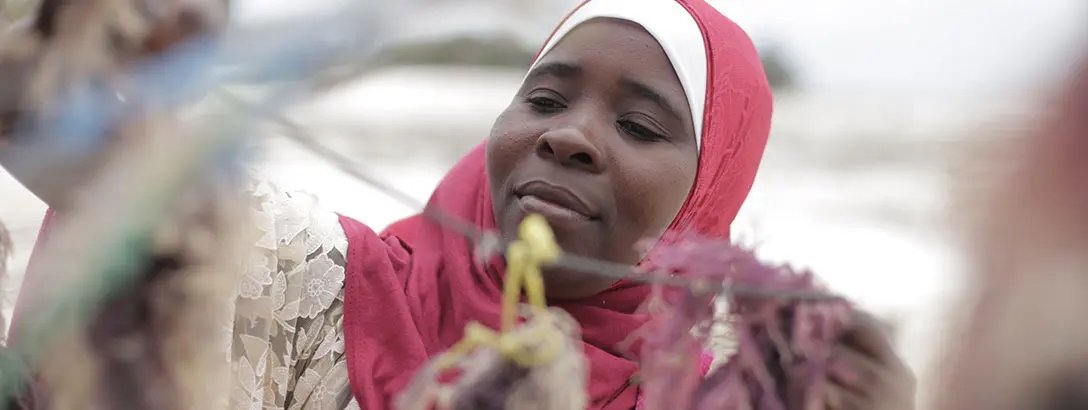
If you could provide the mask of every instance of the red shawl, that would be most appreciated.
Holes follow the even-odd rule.
[[[426,360],[460,340],[464,326],[474,320],[498,329],[503,272],[500,262],[484,265],[474,262],[472,246],[464,237],[417,216],[396,223],[379,236],[362,224],[345,217],[340,220],[349,238],[344,326],[350,378],[354,393],[362,408],[387,408],[396,394]],[[696,182],[669,230],[689,230],[715,237],[729,237],[729,227],[751,187],[769,132],[772,100],[768,83],[752,42],[740,28],[702,0],[679,1],[697,23],[703,35],[708,63],[702,142]],[[648,295],[648,286],[621,281],[605,292],[583,300],[557,303],[580,322],[589,369],[588,390],[592,408],[631,409],[635,407],[638,389],[628,381],[639,367],[628,352],[620,352],[616,346],[647,321],[647,316],[635,312]],[[455,166],[434,191],[429,205],[466,219],[482,229],[496,229],[486,174],[484,144],[478,145]]]

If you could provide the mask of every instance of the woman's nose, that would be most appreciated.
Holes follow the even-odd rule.
[[[604,170],[603,156],[597,146],[586,136],[585,132],[575,127],[565,127],[558,129],[550,130],[541,135],[537,143],[537,153],[546,159],[552,159],[565,167],[572,167],[592,173],[598,173]]]

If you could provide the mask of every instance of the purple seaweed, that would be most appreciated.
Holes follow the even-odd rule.
[[[843,299],[806,300],[774,296],[820,289],[811,273],[763,263],[750,250],[722,241],[689,236],[669,241],[654,248],[645,267],[694,281],[692,288],[656,289],[664,308],[640,335],[644,410],[655,410],[668,408],[749,410],[819,409],[825,401],[829,360],[837,339],[848,323],[852,307]],[[726,363],[700,380],[697,365],[699,338],[714,320],[712,305],[716,287],[721,285],[761,290],[757,293],[740,292],[730,295],[728,318],[737,342],[737,350]]]

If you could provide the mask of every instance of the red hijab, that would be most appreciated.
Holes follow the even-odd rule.
[[[417,216],[398,222],[379,235],[360,223],[345,217],[340,220],[349,239],[345,301],[345,339],[351,386],[362,409],[386,408],[424,362],[460,340],[465,324],[475,320],[498,329],[504,268],[501,263],[477,264],[471,244],[462,236]],[[706,81],[698,171],[690,194],[668,230],[691,231],[714,237],[728,237],[730,226],[752,185],[769,132],[773,99],[753,43],[741,29],[703,0],[675,0],[692,17],[702,34],[706,58]],[[594,297],[554,304],[568,311],[580,324],[590,372],[587,386],[592,408],[634,409],[638,389],[628,381],[639,367],[630,354],[616,347],[649,319],[636,311],[649,294],[648,286],[622,281]],[[496,230],[486,172],[485,144],[478,145],[453,168],[435,190],[428,205],[460,217],[483,229]]]

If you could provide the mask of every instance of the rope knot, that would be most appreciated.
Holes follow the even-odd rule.
[[[513,327],[517,316],[522,289],[524,289],[529,305],[537,309],[546,309],[546,303],[541,266],[553,263],[559,259],[562,250],[555,241],[554,234],[542,215],[532,214],[526,217],[519,226],[519,239],[511,244],[507,250],[508,267],[504,285],[504,302],[502,316],[502,330],[507,331]]]
[[[484,346],[496,349],[501,355],[514,362],[526,367],[544,364],[553,358],[561,347],[563,334],[557,332],[557,328],[540,325],[542,319],[548,316],[541,266],[556,262],[563,252],[555,240],[554,234],[544,217],[534,214],[526,217],[519,226],[519,239],[508,246],[506,253],[508,266],[503,289],[502,322],[501,332],[496,332],[476,322],[467,324],[462,340],[440,357],[436,366],[440,369],[449,367],[478,347]],[[512,332],[519,314],[522,289],[528,300],[528,316],[537,317],[539,323],[516,334]]]

